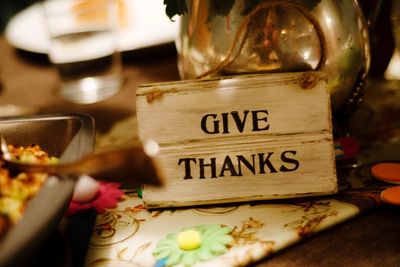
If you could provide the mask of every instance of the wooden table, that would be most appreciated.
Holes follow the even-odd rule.
[[[58,79],[55,70],[46,60],[46,56],[29,54],[17,51],[6,42],[4,37],[0,37],[0,74],[2,82],[2,89],[0,93],[0,105],[11,104],[16,105],[31,113],[80,112],[88,113],[95,118],[97,130],[104,133],[111,128],[113,124],[135,114],[135,91],[138,85],[144,83],[167,81],[179,79],[176,63],[176,52],[172,46],[131,53],[124,54],[124,72],[126,81],[121,92],[117,95],[105,101],[89,105],[75,105],[64,101],[57,96],[56,90]],[[259,266],[400,266],[400,211],[398,207],[384,206],[363,214],[352,220],[303,241],[257,264]],[[33,266],[78,266],[73,252],[64,233],[57,230],[44,245]],[[83,233],[91,231],[90,225],[82,225],[80,228]],[[85,217],[80,219],[85,222]],[[84,252],[79,256],[84,257]]]
[[[173,46],[160,47],[144,51],[123,53],[123,64],[125,81],[121,91],[116,95],[102,102],[88,105],[76,105],[65,101],[57,95],[58,77],[56,71],[49,62],[46,55],[29,53],[21,51],[17,51],[7,43],[3,36],[0,39],[0,75],[2,82],[2,89],[0,93],[0,105],[9,104],[13,104],[24,108],[31,113],[78,112],[83,112],[91,115],[96,119],[96,128],[102,132],[107,131],[114,123],[135,113],[135,90],[139,84],[172,80],[179,79],[176,63],[176,53]]]

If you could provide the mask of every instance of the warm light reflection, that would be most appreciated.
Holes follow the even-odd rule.
[[[149,140],[145,142],[143,148],[145,153],[150,156],[156,156],[159,152],[159,146],[157,142],[153,140]]]
[[[94,91],[96,90],[98,85],[96,80],[93,78],[85,78],[80,82],[82,83],[82,87],[84,91]]]
[[[398,51],[396,50],[395,50],[393,55],[386,70],[384,74],[384,77],[389,80],[400,80],[400,56]]]
[[[229,79],[223,79],[219,81],[218,82],[218,90],[216,90],[217,94],[220,95],[220,99],[226,102],[227,101],[228,101],[235,96],[236,92],[236,90],[231,90],[234,89],[240,80],[237,78],[231,78]]]
[[[238,80],[237,78],[231,78],[229,79],[221,79],[218,83],[220,86],[217,87],[222,87],[233,86],[237,84]]]
[[[310,51],[308,50],[304,52],[303,55],[304,60],[308,60],[310,57]]]
[[[78,81],[70,81],[62,83],[62,89],[60,93],[65,99],[71,101],[75,103],[88,104],[97,102],[107,98],[117,93],[121,85],[122,81],[121,77],[118,75],[111,75],[113,76],[99,77],[100,76],[84,78]]]
[[[327,25],[330,26],[331,26],[332,22],[332,21],[331,17],[327,16],[326,15],[325,20]]]

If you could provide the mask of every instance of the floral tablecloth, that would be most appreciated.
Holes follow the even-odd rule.
[[[384,160],[400,160],[400,106],[400,90],[395,86],[382,91],[371,92],[371,96],[357,112],[350,127],[361,146],[361,152],[357,158],[338,162],[338,174],[340,192],[333,196],[273,201],[257,202],[245,204],[148,211],[135,191],[127,191],[124,198],[115,209],[111,209],[97,217],[86,259],[86,266],[163,266],[168,265],[193,266],[237,266],[249,264],[278,251],[307,237],[351,218],[370,208],[381,206],[380,192],[389,186],[374,179],[369,172],[371,164]],[[133,117],[117,125],[109,134],[99,137],[97,147],[101,149],[110,146],[131,144],[137,142],[136,136],[132,136],[137,123]],[[192,250],[182,249],[177,245],[180,233],[188,229],[198,230],[202,243],[200,248]]]

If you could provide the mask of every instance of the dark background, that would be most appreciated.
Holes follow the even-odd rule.
[[[390,11],[392,3],[392,0],[358,0],[361,6],[366,18],[371,21],[370,30],[371,58],[370,76],[382,76],[389,62],[394,50],[394,44],[390,18]],[[19,11],[36,2],[40,2],[40,0],[0,0],[0,31],[3,32],[6,25],[10,18]],[[159,1],[161,6],[163,4],[163,0],[156,0]]]
[[[39,1],[35,0],[3,0],[1,1],[0,2],[0,30],[3,31],[6,25],[6,24],[11,17],[19,11],[32,4]]]

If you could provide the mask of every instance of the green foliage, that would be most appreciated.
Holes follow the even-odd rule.
[[[216,15],[223,16],[227,16],[232,8],[235,2],[235,0],[209,0],[209,13],[211,16]]]
[[[227,16],[232,8],[236,0],[209,0],[209,16],[211,17],[216,15],[223,16]],[[167,16],[171,19],[176,15],[182,15],[188,12],[188,9],[185,0],[164,0],[164,5],[166,5],[166,12]],[[242,12],[243,15],[248,14],[255,7],[259,4],[264,1],[272,1],[270,0],[246,0],[245,3],[244,8]],[[303,5],[309,10],[311,10],[317,6],[322,0],[291,0]]]
[[[301,1],[302,5],[303,3],[305,7],[309,10],[311,10],[317,6],[321,1],[322,0],[304,0],[306,1]]]
[[[247,0],[245,3],[244,10],[243,8],[242,15],[245,15],[251,12],[251,9],[252,11],[257,5],[263,1],[268,1],[266,0]]]
[[[245,3],[244,8],[242,12],[242,15],[245,15],[249,13],[259,4],[263,2],[270,1],[272,0],[246,0]],[[315,8],[321,1],[322,0],[293,0],[291,1],[302,5],[308,9],[309,10],[311,10]]]
[[[166,5],[166,13],[168,17],[172,20],[175,15],[182,15],[186,13],[188,11],[187,6],[185,0],[164,0],[164,5]]]

